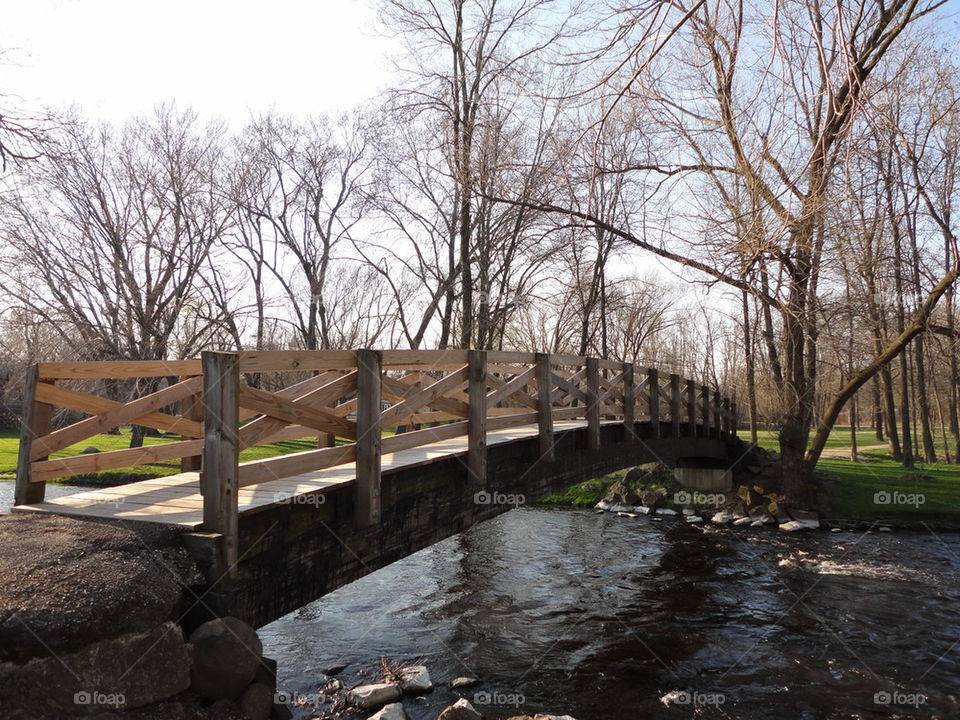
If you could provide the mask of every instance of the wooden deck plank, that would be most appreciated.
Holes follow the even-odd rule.
[[[16,513],[34,511],[84,517],[153,522],[182,526],[195,529],[202,525],[203,517],[198,472],[187,472],[114,487],[88,490],[29,505],[15,506]],[[238,491],[239,515],[262,511],[275,505],[293,501],[297,497],[322,493],[355,480],[355,467],[353,462],[317,471],[248,486]],[[466,437],[457,437],[414,448],[382,455],[382,473],[429,464],[441,458],[467,454]],[[538,436],[538,427],[535,423],[489,431],[486,446],[501,444]],[[556,420],[553,432],[558,433],[585,427],[584,420]]]

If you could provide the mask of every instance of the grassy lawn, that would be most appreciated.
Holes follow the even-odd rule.
[[[884,518],[921,520],[929,516],[960,515],[960,465],[940,463],[927,465],[918,463],[914,469],[907,469],[889,457],[884,450],[862,452],[868,461],[855,463],[846,458],[822,458],[817,465],[818,469],[841,479],[834,512],[837,516],[862,519]],[[836,427],[828,440],[826,448],[844,448],[850,445],[850,427]],[[858,446],[881,445],[872,429],[857,432]],[[760,446],[779,449],[775,431],[759,431],[758,436]]]
[[[826,448],[832,448],[849,447],[851,436],[849,427],[836,426],[833,430],[826,444]],[[758,430],[758,444],[767,448],[777,449],[779,444],[777,432],[772,430]],[[858,447],[881,445],[886,441],[878,441],[874,430],[857,430],[857,437]],[[741,430],[738,435],[743,439],[749,441],[750,435],[748,430]]]
[[[920,518],[925,515],[935,515],[960,512],[960,465],[942,463],[918,466],[909,470],[882,453],[865,453],[870,461],[854,463],[846,459],[825,459],[820,461],[817,468],[841,478],[837,512],[844,516],[863,518],[896,516]]]
[[[84,481],[96,484],[115,484],[174,474],[180,471],[180,464],[178,460],[123,469],[111,470],[70,479],[76,481]],[[130,441],[130,428],[123,428],[120,435],[98,435],[53,454],[53,458],[79,455],[87,447],[95,447],[102,452],[127,449]],[[257,460],[317,448],[316,440],[304,439],[279,442],[250,448],[241,452],[240,461]],[[16,470],[19,440],[16,434],[0,432],[0,479],[14,479]],[[180,440],[178,435],[162,435],[157,437],[146,437],[143,443],[148,446]]]

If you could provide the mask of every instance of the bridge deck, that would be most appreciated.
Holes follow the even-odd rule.
[[[13,510],[51,513],[66,515],[153,522],[199,529],[204,519],[198,472],[188,472],[112,487],[80,492],[29,505],[16,506]],[[239,513],[241,517],[302,496],[322,493],[332,487],[352,482],[355,478],[355,464],[351,462],[318,471],[241,488],[238,494]],[[467,454],[467,437],[459,437],[385,455],[382,459],[382,472],[431,463],[438,458]],[[538,425],[532,424],[491,431],[487,435],[487,446],[523,439],[538,435]],[[586,427],[585,419],[554,422],[555,433]]]

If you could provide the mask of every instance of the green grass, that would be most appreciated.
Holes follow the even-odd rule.
[[[849,447],[851,438],[849,427],[836,426],[827,440],[826,448],[832,448]],[[771,430],[758,430],[758,444],[763,447],[777,449],[779,444],[777,431]],[[885,441],[877,440],[875,430],[857,430],[857,437],[858,447],[872,446],[885,444]],[[749,441],[750,436],[749,431],[739,431],[740,438]]]
[[[909,470],[882,453],[871,452],[865,454],[870,461],[854,463],[847,459],[823,459],[818,464],[818,469],[840,478],[839,494],[835,507],[836,514],[846,517],[866,518],[881,517],[913,517],[919,519],[926,515],[957,514],[960,510],[960,465],[943,463],[917,466]],[[893,502],[881,502],[889,498]]]
[[[960,465],[940,463],[927,465],[918,464],[912,469],[907,469],[880,450],[861,452],[867,462],[853,462],[846,458],[821,458],[816,468],[840,479],[839,489],[834,501],[833,514],[839,517],[862,519],[908,519],[919,520],[947,515],[960,516]],[[845,448],[850,446],[850,427],[835,427],[825,448]],[[858,447],[882,445],[884,441],[878,441],[873,430],[857,431]],[[779,449],[775,431],[759,431],[758,436],[759,444],[764,447]],[[889,498],[892,502],[881,502]]]
[[[578,508],[592,508],[607,495],[609,488],[618,480],[622,479],[626,473],[626,469],[602,477],[585,481],[569,487],[561,492],[549,495],[541,500],[538,505],[571,507]]]

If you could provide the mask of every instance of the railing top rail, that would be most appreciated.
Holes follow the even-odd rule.
[[[37,376],[40,381],[124,379],[160,377],[182,377],[201,376],[203,372],[200,359],[146,361],[132,360],[60,362],[37,363]],[[357,369],[356,350],[286,350],[285,351],[239,352],[240,372],[245,373],[275,372],[280,373],[294,372],[347,371]],[[383,370],[452,370],[467,364],[470,351],[459,349],[431,350],[389,350],[381,350]],[[505,370],[508,365],[534,365],[538,352],[486,351],[487,362],[493,366],[502,366],[497,372]],[[584,367],[588,358],[583,355],[549,354],[550,364],[555,367]],[[616,371],[622,370],[623,362],[600,358],[598,364],[600,368]],[[719,389],[683,378],[682,383],[694,383],[697,387],[716,393]],[[647,369],[635,364],[638,382]],[[663,376],[666,380],[670,376],[664,372]]]

